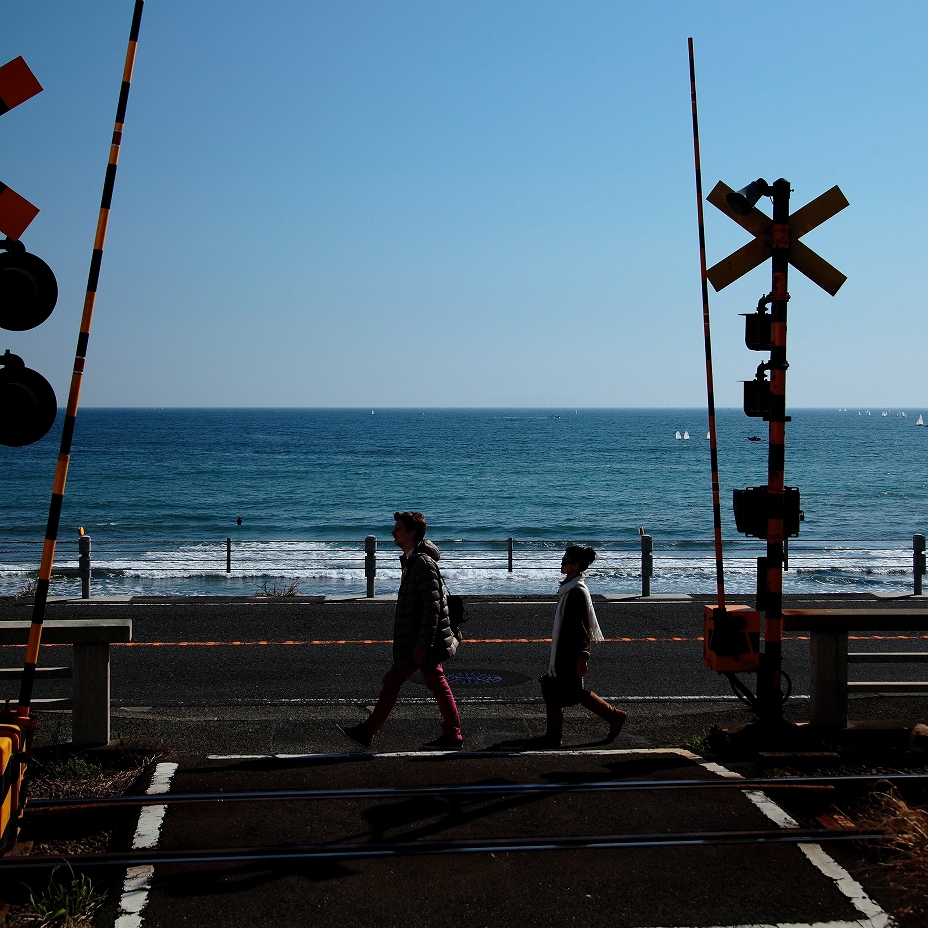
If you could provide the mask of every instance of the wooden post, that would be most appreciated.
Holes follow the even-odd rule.
[[[375,598],[376,559],[377,541],[376,536],[370,535],[365,537],[365,573],[367,584],[367,590],[366,594],[367,598]]]
[[[231,574],[231,537],[227,537],[226,542],[226,572]]]
[[[513,538],[509,536],[508,541],[508,572],[513,572]]]

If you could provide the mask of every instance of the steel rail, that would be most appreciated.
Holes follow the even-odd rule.
[[[737,789],[741,790],[818,789],[840,785],[862,785],[881,781],[928,783],[928,774],[857,775],[807,777],[699,780],[689,779],[680,780],[594,781],[583,783],[462,784],[420,787],[385,787],[176,794],[172,793],[90,798],[72,797],[28,800],[26,811],[93,806],[145,806],[223,802],[310,801],[346,799],[386,799],[452,797],[463,796],[477,798],[508,795],[556,795],[591,792],[644,792],[683,789]]]
[[[0,858],[0,871],[58,867],[65,860],[73,867],[109,866],[114,867],[130,867],[161,864],[199,864],[309,860],[342,860],[460,854],[565,850],[597,850],[662,847],[708,847],[730,845],[769,845],[816,844],[853,841],[879,842],[887,839],[884,833],[863,830],[829,831],[786,829],[778,830],[609,835],[400,842],[273,846],[245,848],[166,850],[145,850],[84,855],[51,855]]]

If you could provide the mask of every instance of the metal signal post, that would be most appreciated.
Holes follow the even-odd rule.
[[[766,556],[758,561],[758,608],[764,611],[764,652],[760,655],[756,697],[729,672],[733,688],[748,698],[762,723],[775,724],[783,721],[781,682],[782,671],[783,581],[788,536],[798,534],[801,517],[798,488],[785,486],[786,403],[788,274],[790,263],[833,296],[847,278],[798,239],[850,204],[836,185],[790,216],[790,183],[782,178],[769,185],[762,177],[736,192],[720,181],[706,199],[752,234],[755,239],[705,272],[717,292],[769,258],[772,263],[771,291],[760,300],[756,312],[746,317],[745,343],[750,350],[770,351],[770,360],[759,365],[755,379],[744,383],[744,410],[747,415],[765,418],[769,425],[767,486],[734,491],[736,525],[741,532],[766,539]],[[762,196],[770,196],[774,205],[772,219],[754,206]]]
[[[773,222],[771,241],[772,252],[771,319],[770,388],[767,501],[767,525],[764,640],[765,644],[758,673],[757,695],[760,717],[763,722],[778,722],[782,720],[781,674],[782,666],[782,590],[784,555],[785,436],[786,428],[786,374],[788,367],[786,352],[789,250],[789,211],[790,183],[782,178],[772,184]]]

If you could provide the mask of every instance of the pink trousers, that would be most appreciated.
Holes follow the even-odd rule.
[[[370,716],[362,723],[365,729],[373,736],[379,732],[396,704],[402,685],[417,671],[421,671],[425,683],[434,696],[441,713],[443,734],[451,738],[462,739],[459,715],[453,695],[440,663],[435,665],[414,666],[409,668],[398,668],[392,665],[383,678],[383,686],[377,702]]]

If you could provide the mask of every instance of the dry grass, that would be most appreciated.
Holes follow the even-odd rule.
[[[874,882],[885,886],[891,890],[898,900],[896,912],[903,924],[920,925],[928,924],[928,897],[924,888],[928,883],[928,809],[910,806],[889,782],[879,784],[871,795],[869,803],[858,815],[858,824],[863,828],[883,831],[888,837],[876,850],[878,858],[876,863],[865,866],[864,871]]]
[[[122,795],[155,757],[139,759],[134,766],[124,769],[106,769],[78,754],[61,761],[33,761],[26,770],[29,777],[29,795],[38,798],[103,797]]]
[[[14,601],[15,600],[25,599],[35,597],[37,585],[37,580],[33,579],[28,579],[23,585],[13,596]]]
[[[279,587],[276,581],[269,584],[269,581],[265,580],[261,589],[256,592],[256,595],[261,596],[278,598],[279,597],[294,597],[300,594],[300,580],[293,581],[286,586],[282,585]]]

